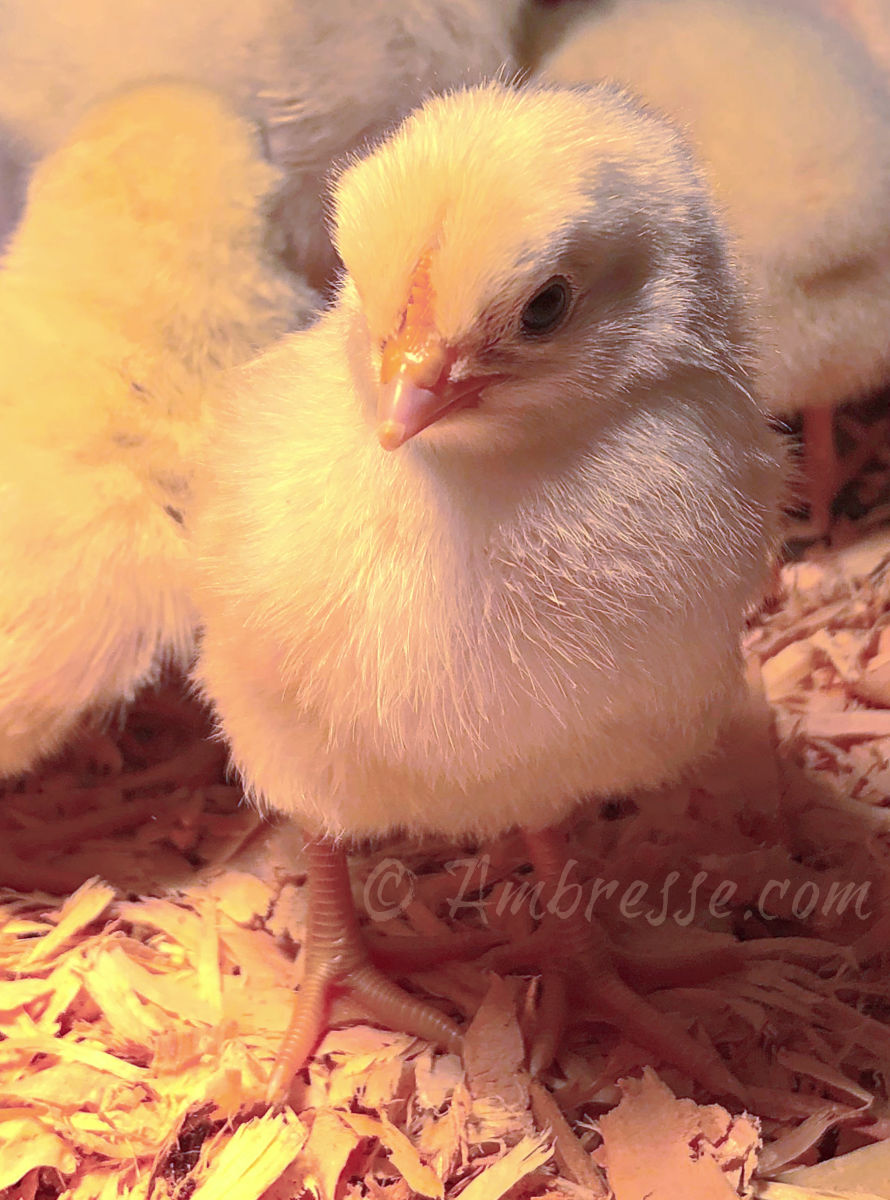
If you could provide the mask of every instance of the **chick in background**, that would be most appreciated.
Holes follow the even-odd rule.
[[[1,0],[0,17],[0,141],[19,172],[26,175],[32,162],[55,149],[71,123],[91,102],[123,86],[157,76],[189,79],[213,88],[264,129],[273,162],[282,169],[276,201],[276,224],[291,266],[318,288],[329,282],[335,261],[324,218],[325,180],[332,161],[357,150],[395,123],[431,92],[481,80],[512,64],[512,31],[521,0],[256,0],[241,4],[215,0]]]
[[[304,974],[291,1036],[269,1088],[277,1096],[316,1043],[331,987],[350,986],[378,1018],[455,1047],[460,1033],[449,1018],[401,992],[370,965],[352,908],[344,846],[350,840],[399,830],[459,839],[527,828],[545,879],[558,878],[560,849],[548,831],[582,796],[662,783],[707,751],[733,709],[740,685],[739,627],[765,582],[783,479],[780,448],[750,392],[747,317],[709,196],[672,128],[611,88],[514,90],[493,84],[430,101],[375,151],[342,174],[335,193],[335,239],[347,270],[335,305],[311,330],[286,338],[246,369],[224,405],[195,503],[198,598],[205,629],[196,677],[213,703],[248,792],[263,806],[296,817],[310,834],[310,903]],[[725,1067],[621,984],[595,935],[548,927],[551,995],[588,973],[589,1002],[632,1037],[722,1094],[737,1088]],[[548,1061],[545,1036],[532,1064]]]
[[[211,93],[193,86],[159,82],[122,93],[90,110],[59,149],[38,166],[30,185],[25,213],[0,268],[0,423],[0,775],[15,775],[60,746],[84,714],[120,705],[170,661],[186,666],[192,649],[195,615],[185,584],[190,479],[194,452],[208,415],[210,394],[220,374],[307,316],[316,297],[282,273],[268,247],[268,209],[279,175],[264,159],[254,128]]]
[[[890,74],[890,11],[885,0],[819,0],[820,9],[842,23],[857,36],[884,72]]]
[[[686,129],[723,210],[753,292],[763,333],[758,389],[774,414],[803,413],[805,478],[813,533],[822,535],[829,529],[831,502],[840,483],[833,439],[832,409],[890,381],[890,89],[886,75],[859,42],[811,4],[752,0],[618,0],[609,4],[567,5],[585,12],[562,43],[539,65],[542,78],[567,86],[607,78],[631,89]]]

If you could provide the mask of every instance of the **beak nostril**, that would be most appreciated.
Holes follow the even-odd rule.
[[[405,324],[399,333],[385,342],[382,350],[380,372],[380,382],[385,385],[391,383],[396,376],[404,374],[415,386],[430,388],[445,381],[455,355],[434,330],[417,329]]]

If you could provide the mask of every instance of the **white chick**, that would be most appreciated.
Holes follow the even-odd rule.
[[[285,280],[267,248],[268,204],[279,175],[263,158],[253,128],[210,93],[190,86],[160,83],[123,94],[95,108],[34,174],[23,220],[5,257],[0,275],[0,413],[4,430],[0,448],[0,774],[16,774],[59,746],[83,713],[128,699],[170,659],[186,664],[192,645],[194,617],[185,584],[187,503],[193,454],[208,407],[208,390],[224,368],[239,363],[293,324],[308,299]]]
[[[778,415],[803,410],[811,520],[817,532],[825,532],[836,483],[831,407],[856,398],[890,379],[890,91],[883,73],[857,41],[810,7],[766,0],[623,0],[593,8],[564,44],[542,63],[542,76],[565,85],[609,78],[629,87],[686,128],[719,200],[758,299],[766,336],[758,387],[766,404]]]
[[[890,9],[885,0],[818,0],[820,9],[841,22],[857,36],[885,73],[890,72]]]
[[[675,133],[610,89],[515,91],[493,84],[429,102],[374,153],[345,172],[336,189],[335,237],[347,270],[336,305],[312,330],[287,339],[251,365],[223,414],[195,514],[204,638],[198,671],[250,794],[265,806],[297,817],[312,835],[310,930],[295,1049],[273,1079],[272,1093],[314,1044],[330,982],[349,983],[383,1019],[395,1019],[374,991],[349,902],[342,840],[402,829],[419,834],[494,835],[516,825],[539,831],[564,817],[581,796],[661,783],[709,748],[739,689],[739,625],[764,581],[782,475],[774,437],[747,389],[744,316],[708,197]],[[407,1026],[455,1045],[455,1026],[433,1027],[413,1018]],[[671,1032],[659,1049],[682,1058],[692,1040]]]
[[[430,92],[489,77],[511,61],[511,33],[520,0],[256,0],[238,5],[228,0],[52,0],[0,0],[0,131],[22,167],[54,148],[70,123],[89,102],[121,86],[157,76],[185,77],[216,89],[265,127],[273,161],[284,170],[278,213],[291,265],[317,286],[323,286],[335,263],[323,216],[325,177],[333,160],[355,150],[395,123]]]

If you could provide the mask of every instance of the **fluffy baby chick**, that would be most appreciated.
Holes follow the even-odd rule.
[[[0,271],[0,413],[4,430],[0,453],[0,774],[16,774],[59,745],[84,712],[126,700],[168,660],[187,661],[195,619],[184,585],[188,491],[194,448],[207,412],[208,390],[224,368],[240,362],[295,322],[301,299],[275,266],[266,247],[268,201],[279,175],[263,158],[253,129],[213,95],[192,87],[161,83],[122,94],[90,111],[59,150],[39,166],[31,182],[26,211]]]
[[[890,92],[883,74],[859,43],[807,6],[756,0],[621,0],[596,7],[542,66],[544,77],[567,85],[608,77],[628,86],[688,129],[724,212],[757,295],[769,346],[761,361],[760,391],[775,413],[804,412],[812,522],[819,533],[826,531],[835,479],[831,408],[883,384],[890,374]]]
[[[398,830],[458,837],[498,834],[514,825],[538,832],[565,816],[581,796],[661,783],[709,748],[738,691],[741,618],[763,585],[781,478],[776,444],[748,389],[743,311],[709,200],[681,143],[667,126],[612,89],[515,91],[495,84],[428,102],[374,153],[345,172],[336,189],[335,238],[347,270],[336,305],[309,331],[288,338],[249,367],[222,418],[196,512],[204,635],[199,671],[248,790],[262,805],[295,816],[312,835],[310,930],[294,1049],[272,1082],[273,1092],[314,1045],[330,983],[351,985],[377,1014],[455,1046],[456,1027],[405,1013],[366,961],[349,900],[343,841]],[[659,1044],[676,1061],[690,1046],[673,1032]]]
[[[224,0],[60,0],[5,0],[0,6],[0,131],[23,170],[36,157],[52,151],[72,120],[89,102],[125,84],[156,76],[184,77],[215,88],[264,126],[273,161],[284,170],[277,214],[291,265],[319,287],[335,265],[321,204],[331,160],[355,150],[399,120],[428,93],[491,76],[511,60],[511,31],[520,0],[257,0],[243,5]]]

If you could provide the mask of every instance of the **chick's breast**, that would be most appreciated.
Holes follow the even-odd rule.
[[[431,103],[340,185],[338,219],[354,221],[356,244],[378,244],[407,281],[367,274],[340,236],[349,269],[337,306],[312,330],[289,339],[246,370],[219,423],[198,505],[199,602],[205,627],[199,673],[250,790],[261,802],[296,815],[315,831],[367,835],[396,827],[459,834],[548,824],[583,794],[657,783],[674,774],[711,743],[738,686],[738,636],[743,613],[762,581],[781,476],[776,446],[740,380],[734,287],[719,256],[698,295],[701,222],[716,230],[695,175],[670,133],[611,92],[515,92],[493,85]],[[373,437],[381,358],[375,305],[402,293],[412,298],[383,340],[422,317],[429,345],[447,324],[452,378],[428,381],[434,392],[466,394],[468,372],[489,365],[478,403],[447,406],[408,443],[387,454]],[[478,240],[468,255],[461,224],[490,221],[499,193],[481,187],[492,154],[519,170],[531,128],[542,179],[553,175],[556,126],[583,161],[592,156],[587,197],[565,199],[571,183],[554,177],[550,196],[526,193],[521,253],[488,247],[490,273],[480,267]],[[585,282],[616,249],[608,239],[648,201],[632,162],[639,151],[673,193],[664,229],[655,210],[640,236],[653,257],[606,293]],[[578,258],[575,308],[555,341],[519,342],[504,297],[515,291],[520,312],[537,279]],[[716,287],[723,292],[726,328],[692,332],[711,318],[687,313],[670,334],[663,314],[701,302]],[[404,244],[397,240],[402,171],[414,179],[429,208],[413,207]],[[382,183],[376,201],[365,206],[362,195],[372,174]],[[629,192],[612,202],[606,198],[618,178]]]

